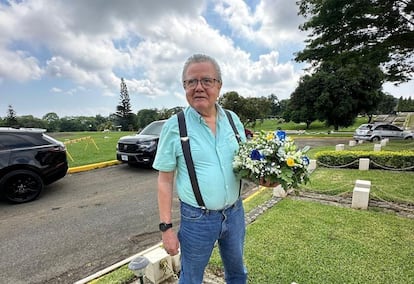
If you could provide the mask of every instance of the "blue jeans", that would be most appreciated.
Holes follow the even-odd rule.
[[[178,237],[180,242],[181,264],[181,268],[179,284],[202,284],[204,271],[211,256],[214,246],[217,240],[220,253],[223,263],[226,283],[231,284],[243,284],[247,282],[247,272],[243,262],[243,258],[245,231],[245,224],[243,203],[240,198],[235,204],[223,210],[210,210],[193,207],[185,203],[181,202],[181,222]]]

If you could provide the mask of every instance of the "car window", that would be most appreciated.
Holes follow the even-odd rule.
[[[386,130],[387,129],[385,125],[379,125],[374,129],[377,130]]]
[[[153,122],[144,128],[140,133],[140,134],[147,135],[160,135],[162,128],[165,122],[166,121],[155,121],[157,122]]]
[[[50,136],[43,133],[42,135],[44,140],[45,140],[49,142],[51,143],[49,144],[63,144],[63,143],[57,140]]]
[[[31,135],[23,133],[16,134],[14,133],[1,133],[0,136],[0,150],[4,150],[18,148],[32,147],[34,146],[47,145],[48,143],[42,139],[40,135]]]
[[[370,130],[372,127],[373,126],[368,124],[364,124],[360,126],[359,129],[362,130]]]
[[[402,130],[399,128],[393,125],[389,125],[389,130],[393,131],[397,131],[401,132]]]

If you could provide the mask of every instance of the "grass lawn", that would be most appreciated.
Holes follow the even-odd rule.
[[[268,119],[261,122],[257,121],[255,127],[253,127],[253,131],[258,131],[262,130],[267,131],[273,131],[279,128],[279,127],[284,130],[305,130],[312,133],[323,132],[326,134],[327,132],[331,132],[335,129],[332,127],[327,127],[324,122],[316,121],[312,122],[309,129],[306,129],[306,124],[304,123],[284,122],[279,121],[281,120],[275,119]],[[352,126],[345,128],[340,128],[338,132],[353,132],[360,125],[368,122],[368,117],[357,117],[354,124]],[[249,126],[246,127],[249,128]]]
[[[61,133],[50,133],[51,136],[66,144],[69,167],[74,167],[108,161],[116,160],[116,147],[118,139],[122,136],[135,134],[135,132],[63,132]]]
[[[387,213],[372,211],[357,210],[320,204],[316,202],[303,201],[286,198],[267,211],[247,227],[245,250],[245,260],[249,275],[249,283],[343,283],[414,283],[414,264],[412,260],[414,255],[414,220],[400,217]],[[215,249],[208,269],[217,274],[221,275],[221,261],[217,249]],[[266,190],[247,202],[245,206],[247,212],[252,204],[261,203],[264,197],[270,198],[272,190]]]
[[[319,167],[312,173],[309,183],[301,186],[301,190],[331,195],[352,196],[354,186],[357,179],[362,180],[367,180],[371,181],[370,198],[380,200],[410,204],[414,204],[414,172],[401,172],[381,170],[377,170],[361,171],[357,169],[336,169]]]
[[[245,259],[249,274],[249,283],[308,283],[414,283],[414,220],[402,218],[389,214],[377,212],[356,210],[319,204],[314,202],[300,201],[287,198],[282,201],[259,217],[256,221],[248,226],[247,231],[245,250]]]

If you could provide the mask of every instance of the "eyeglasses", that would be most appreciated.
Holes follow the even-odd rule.
[[[220,83],[222,81],[212,78],[203,78],[199,80],[197,79],[184,80],[183,83],[183,85],[185,89],[195,89],[197,86],[199,82],[200,82],[203,88],[208,89],[213,87],[216,81]]]

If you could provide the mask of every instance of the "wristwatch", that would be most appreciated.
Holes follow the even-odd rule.
[[[172,226],[172,223],[160,223],[159,226],[159,230],[162,232],[164,232],[171,228],[172,228],[173,224]]]

